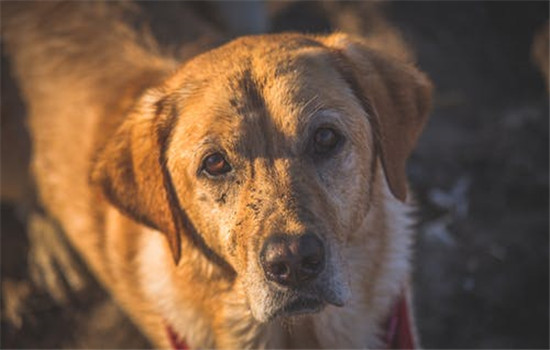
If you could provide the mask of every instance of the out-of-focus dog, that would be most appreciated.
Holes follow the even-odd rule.
[[[297,33],[242,37],[213,49],[190,40],[184,63],[162,52],[152,37],[129,24],[135,13],[128,5],[109,3],[12,3],[2,6],[2,35],[28,109],[30,134],[33,142],[32,169],[39,204],[57,223],[97,277],[156,346],[165,348],[204,347],[212,348],[285,347],[312,348],[411,347],[416,344],[410,306],[411,223],[408,215],[410,200],[404,166],[427,119],[430,106],[431,83],[407,59],[405,49],[393,44],[386,50],[380,37],[360,38],[340,33],[316,37]]]
[[[549,86],[550,82],[549,67],[550,63],[549,59],[550,41],[550,27],[548,22],[538,29],[534,36],[533,41],[531,48],[531,54],[533,61],[539,70],[544,81],[546,85],[546,89],[550,92]]]

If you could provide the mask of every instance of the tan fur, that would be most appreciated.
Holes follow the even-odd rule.
[[[426,120],[430,101],[430,82],[412,66],[372,49],[360,39],[341,34],[318,36],[291,34],[244,37],[195,57],[177,67],[175,60],[161,55],[152,40],[134,31],[122,21],[128,10],[124,6],[99,3],[42,3],[10,6],[3,14],[3,35],[29,108],[31,133],[34,143],[32,164],[41,203],[60,222],[70,240],[105,285],[157,347],[169,347],[165,326],[169,323],[193,348],[310,347],[341,348],[381,346],[382,326],[396,298],[408,289],[411,234],[407,217],[405,163]],[[320,313],[290,318],[270,318],[279,301],[264,278],[257,256],[264,239],[273,234],[298,235],[314,231],[328,247],[327,266],[314,285],[326,302],[346,305],[339,308],[328,304]],[[346,137],[341,150],[330,159],[314,160],[308,150],[311,135],[317,126],[330,124]],[[198,173],[203,157],[213,151],[223,151],[234,170],[226,180],[210,180]]]

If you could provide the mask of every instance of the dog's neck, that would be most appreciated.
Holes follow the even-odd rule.
[[[383,341],[385,349],[413,349],[417,348],[417,343],[415,337],[415,333],[410,312],[410,301],[408,295],[403,294],[395,304],[392,312],[385,325]],[[288,338],[296,344],[286,344],[288,348],[319,348],[320,346],[314,334],[310,332],[299,332]],[[174,350],[189,350],[190,348],[185,339],[180,336],[169,324],[166,324],[166,332],[169,339],[170,348]],[[270,334],[265,338],[282,339],[283,334],[274,335]],[[270,343],[272,348],[283,348],[283,342],[276,344]]]

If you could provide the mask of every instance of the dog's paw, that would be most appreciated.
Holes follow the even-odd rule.
[[[50,295],[57,303],[64,304],[68,302],[80,292],[84,290],[87,284],[87,280],[82,263],[78,259],[67,242],[62,229],[54,220],[40,213],[33,213],[29,216],[28,225],[28,231],[30,248],[29,253],[29,272],[31,279],[36,286]]]

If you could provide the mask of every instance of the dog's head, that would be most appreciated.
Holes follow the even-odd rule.
[[[92,176],[115,206],[138,221],[164,232],[177,263],[181,253],[181,240],[191,238],[199,249],[219,263],[228,266],[244,286],[252,313],[261,322],[276,316],[319,311],[325,304],[344,305],[348,293],[340,254],[348,238],[358,230],[369,211],[371,188],[379,160],[392,193],[398,200],[405,200],[407,192],[405,163],[427,118],[431,87],[427,78],[410,65],[371,50],[360,41],[341,34],[323,37],[286,34],[243,38],[194,58],[162,85],[144,94],[136,108],[99,155]]]

